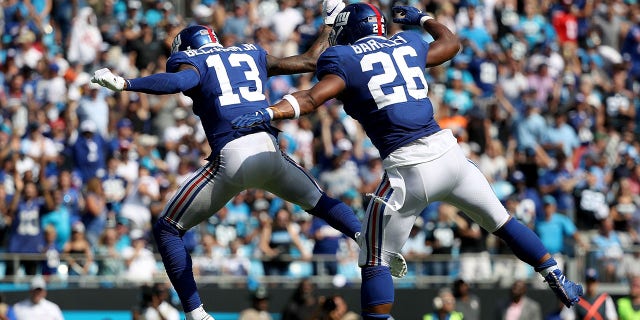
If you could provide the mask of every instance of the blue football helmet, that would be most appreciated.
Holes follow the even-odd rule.
[[[380,10],[371,4],[365,3],[355,3],[346,6],[337,16],[329,37],[329,41],[331,45],[349,45],[362,38],[371,35],[386,36],[386,30],[385,19]]]
[[[180,51],[193,50],[209,45],[216,45],[221,46],[216,35],[212,29],[201,25],[194,25],[185,28],[177,34],[172,43],[172,48],[171,52],[172,54]]]

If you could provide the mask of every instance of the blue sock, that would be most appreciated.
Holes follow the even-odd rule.
[[[183,307],[184,312],[189,312],[199,307],[202,303],[198,293],[196,283],[193,274],[191,258],[184,245],[180,230],[169,224],[166,220],[161,218],[155,224],[153,230],[158,249],[163,261],[167,274],[179,297]]]
[[[394,301],[394,287],[392,278],[390,268],[385,266],[364,266],[361,270],[362,279],[361,290],[361,307],[363,311],[371,307],[383,304],[392,304]],[[389,318],[389,314],[378,314],[366,312],[362,312],[363,319],[385,319]]]
[[[510,218],[508,222],[495,232],[493,233],[500,238],[510,247],[513,252],[519,259],[532,266],[538,271],[541,266],[549,262],[549,260],[542,262],[540,261],[548,252],[537,235],[532,230],[513,218]]]
[[[549,258],[549,259],[545,261],[539,265],[535,267],[534,268],[534,269],[536,272],[540,272],[548,268],[555,266],[557,266],[557,263],[554,258]],[[543,272],[543,276],[546,276],[545,272],[544,274]]]
[[[332,198],[323,193],[317,204],[312,209],[308,210],[309,213],[317,217],[324,219],[329,225],[351,238],[355,240],[355,234],[361,230],[361,223],[357,218],[352,209],[341,201]]]

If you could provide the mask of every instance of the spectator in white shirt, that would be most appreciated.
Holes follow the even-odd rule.
[[[167,301],[169,294],[168,288],[163,283],[155,283],[151,289],[151,293],[150,300],[142,312],[140,320],[179,320],[180,318],[179,311]]]
[[[23,300],[18,302],[13,306],[13,310],[16,320],[29,320],[33,319],[46,320],[64,320],[60,307],[56,304],[46,299],[47,293],[45,280],[41,277],[36,277],[32,279],[30,286],[29,298]]]
[[[155,274],[158,271],[155,258],[153,252],[146,248],[147,244],[146,236],[142,230],[135,229],[130,232],[131,246],[123,249],[122,256],[125,260],[126,268],[127,266],[126,277],[128,281],[139,283],[147,283],[152,281]]]

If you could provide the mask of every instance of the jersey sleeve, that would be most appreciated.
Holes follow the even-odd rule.
[[[174,73],[180,70],[179,69],[180,65],[185,64],[191,65],[195,67],[201,75],[205,73],[206,70],[204,65],[199,64],[197,59],[191,58],[184,52],[178,52],[171,55],[166,63],[166,71],[170,73]]]
[[[259,65],[264,66],[265,66],[265,69],[268,69],[267,62],[267,58],[268,52],[263,48],[259,45],[255,44],[254,45],[257,49],[259,53]]]
[[[328,74],[332,74],[336,75],[340,77],[347,83],[348,79],[340,61],[340,56],[338,50],[336,50],[336,47],[330,47],[322,53],[318,60],[317,65],[316,78],[320,79]]]

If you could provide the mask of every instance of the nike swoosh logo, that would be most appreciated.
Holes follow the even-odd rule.
[[[337,8],[337,6],[335,6],[332,10],[327,13],[328,17],[329,15],[330,17]]]

